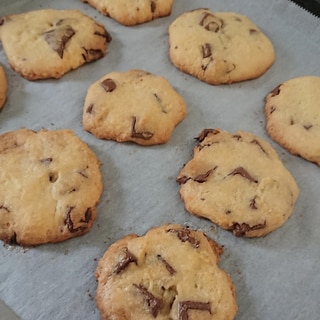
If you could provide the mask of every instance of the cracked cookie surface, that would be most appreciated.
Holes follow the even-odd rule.
[[[131,26],[144,23],[162,17],[170,15],[172,7],[173,1],[174,0],[116,0],[118,1],[111,0],[81,0],[85,3],[89,4],[103,14],[103,15],[108,16],[120,23],[127,26]]]
[[[97,60],[105,56],[108,44],[111,40],[111,37],[103,26],[90,17],[77,10],[64,10],[44,9],[6,16],[1,18],[0,23],[0,38],[9,63],[12,68],[22,76],[29,80],[45,79],[50,78],[60,78],[66,73],[81,66],[83,64]]]
[[[266,128],[269,136],[292,154],[300,156],[305,159],[320,165],[320,77],[314,76],[304,76],[288,80],[279,85],[266,96],[265,103],[265,113],[267,121]]]
[[[7,243],[25,245],[35,245],[52,242],[58,242],[81,235],[89,231],[96,217],[96,207],[102,191],[102,180],[100,170],[100,162],[90,148],[70,130],[61,130],[51,131],[43,130],[36,132],[26,129],[21,129],[0,135],[0,165],[2,169],[0,173],[0,239]]]
[[[0,111],[3,108],[7,98],[7,82],[5,72],[2,66],[0,66]]]
[[[130,141],[142,145],[153,145],[166,143],[170,138],[174,129],[184,118],[186,114],[186,105],[183,99],[170,84],[165,78],[152,74],[142,70],[130,70],[126,72],[112,72],[106,75],[97,81],[88,88],[83,111],[83,125],[85,129],[101,139],[108,139],[120,142]]]
[[[171,319],[175,320],[234,319],[237,309],[234,286],[229,275],[217,265],[222,249],[212,240],[207,238],[202,232],[189,229],[176,224],[168,224],[149,230],[144,236],[132,235],[127,235],[110,246],[99,261],[96,271],[96,275],[98,282],[96,297],[97,304],[103,319],[121,320],[126,319]]]
[[[292,213],[299,193],[299,189],[293,177],[283,164],[270,144],[249,132],[239,131],[233,134],[216,129],[204,129],[198,138],[199,143],[194,149],[194,157],[183,168],[176,179],[180,186],[180,194],[189,213],[201,217],[205,217],[223,228],[232,231],[236,236],[255,237],[264,236],[283,225]]]
[[[169,29],[170,59],[176,67],[184,72],[192,75],[205,82],[212,84],[219,84],[230,83],[252,79],[261,76],[273,64],[275,57],[273,45],[268,37],[247,17],[231,12],[212,12],[208,9],[202,8],[184,13],[171,23]]]

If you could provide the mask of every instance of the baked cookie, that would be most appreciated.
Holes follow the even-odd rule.
[[[6,101],[7,97],[7,85],[6,76],[3,68],[0,65],[0,109],[1,111]]]
[[[104,15],[110,17],[121,24],[126,26],[130,26],[144,23],[155,19],[161,17],[167,16],[171,14],[173,0],[115,0],[82,0],[82,2],[87,3],[96,9]]]
[[[243,15],[231,12],[221,12],[213,13],[209,9],[201,8],[183,14],[173,21],[169,28],[170,59],[176,67],[186,73],[190,74],[207,83],[216,85],[219,84],[231,83],[256,78],[262,75],[273,64],[275,57],[273,45],[269,39],[253,22]]]
[[[86,63],[102,58],[106,54],[107,44],[111,41],[111,37],[103,26],[88,16],[77,10],[61,10],[46,9],[6,16],[0,20],[0,40],[1,40],[10,65],[13,69],[27,79],[31,80],[62,77],[65,73],[77,68]]]
[[[102,181],[99,161],[89,147],[69,130],[61,130],[51,131],[43,130],[36,132],[26,129],[20,129],[0,135],[0,165],[2,169],[0,173],[0,239],[7,243],[25,245],[35,245],[61,241],[81,235],[89,231],[96,217],[96,207],[102,191]]]
[[[130,70],[126,72],[112,72],[104,76],[89,87],[85,101],[83,112],[83,125],[84,129],[92,133],[97,137],[101,139],[111,139],[119,142],[130,141],[142,145],[152,145],[165,143],[169,140],[174,129],[177,124],[182,121],[186,114],[186,105],[183,99],[174,89],[165,78],[151,74],[142,70]]]
[[[186,164],[177,177],[177,182],[181,185],[180,194],[185,204],[187,211],[197,216],[204,217],[210,220],[225,229],[233,231],[235,236],[255,237],[264,236],[283,225],[292,213],[298,196],[299,190],[295,180],[284,166],[274,150],[267,142],[249,132],[239,131],[234,134],[214,129],[205,129],[198,137],[199,144],[194,148],[194,157]]]
[[[222,250],[213,240],[209,240],[202,232],[193,230],[174,224],[169,224],[151,229],[143,236],[129,235],[119,240],[110,246],[98,263],[96,274],[98,282],[96,300],[102,319],[124,320],[139,319],[173,319],[177,320],[234,319],[237,309],[234,286],[229,275],[217,265]]]
[[[320,77],[314,76],[304,76],[302,77],[294,78],[284,82],[278,86],[271,92],[267,96],[265,100],[265,113],[267,121],[266,128],[270,137],[294,155],[298,155],[310,161],[320,164]]]

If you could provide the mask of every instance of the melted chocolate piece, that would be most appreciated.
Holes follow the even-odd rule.
[[[81,175],[81,176],[87,179],[88,179],[88,174],[87,176],[86,170],[88,167],[84,169],[77,172]]]
[[[58,179],[58,174],[54,172],[50,172],[49,175],[49,181],[52,183],[56,182]]]
[[[54,160],[50,157],[48,158],[46,158],[40,159],[40,162],[46,165],[48,165]]]
[[[101,33],[97,31],[94,32],[94,35],[100,36],[106,39],[107,43],[110,43],[112,40],[112,38],[110,34],[105,30],[104,29],[104,33]]]
[[[86,112],[91,114],[93,110],[94,104],[90,104],[86,110]]]
[[[230,173],[229,172],[228,176],[233,175],[233,176],[238,175],[239,175],[247,179],[251,182],[258,183],[258,181],[253,178],[248,172],[248,171],[243,168],[243,167],[239,167],[235,169]]]
[[[314,126],[312,125],[303,125],[304,128],[306,128],[304,129],[308,131],[309,130]]]
[[[162,263],[163,263],[166,268],[171,275],[173,275],[176,271],[161,255],[157,255],[158,260]]]
[[[251,198],[250,204],[250,208],[253,209],[258,209],[256,205],[256,197],[257,199],[256,195],[252,200]]]
[[[176,181],[179,185],[184,184],[190,179],[192,178],[186,176],[182,176],[182,177],[176,179]]]
[[[161,108],[161,111],[166,114],[168,113],[166,109],[166,107],[163,103],[160,97],[155,93],[153,93],[153,94]]]
[[[198,176],[193,179],[195,182],[202,183],[206,182],[208,178],[211,174],[217,167],[216,165],[213,169],[211,169],[205,173],[203,174],[198,175]]]
[[[190,310],[195,310],[206,311],[210,313],[211,315],[211,306],[209,302],[205,303],[206,302],[188,301],[180,301],[178,305],[178,312],[179,320],[187,320],[189,319],[188,312]]]
[[[258,30],[254,29],[249,29],[250,36],[251,35],[253,35],[258,33]]]
[[[166,231],[169,232],[171,232],[176,234],[180,241],[184,242],[188,242],[195,248],[199,248],[200,244],[200,241],[196,239],[196,238],[192,236],[190,230],[186,228],[183,228],[178,230],[174,229],[170,229]]]
[[[45,40],[52,49],[53,50],[58,53],[59,57],[63,60],[63,56],[66,45],[68,43],[75,33],[75,32],[71,26],[67,25],[65,26],[59,26],[44,33],[43,34]]]
[[[220,131],[215,129],[204,129],[197,138],[197,140],[201,143],[209,134],[213,134],[215,135],[220,133]]]
[[[66,208],[66,217],[64,221],[64,222],[68,229],[70,233],[76,233],[76,232],[84,230],[86,228],[83,226],[79,226],[78,228],[74,228],[74,224],[71,217],[71,214],[75,207],[71,206]],[[86,215],[88,210],[87,210],[85,214]],[[82,219],[81,222],[84,222]],[[90,213],[91,215],[91,212]]]
[[[268,155],[268,154],[259,142],[258,140],[254,139],[249,143],[256,144],[261,150],[261,151],[267,155]]]
[[[282,84],[281,84],[276,87],[270,92],[272,98],[273,97],[279,95],[280,91],[280,88]]]
[[[124,257],[119,261],[114,270],[114,273],[118,274],[126,268],[130,263],[135,263],[137,266],[137,258],[127,249],[129,248],[124,248]]]
[[[201,67],[203,71],[206,71],[209,65],[213,60],[213,58],[212,57],[208,57],[210,58],[207,62],[206,64],[202,64],[202,65]]]
[[[146,131],[138,132],[135,127],[136,123],[136,117],[133,117],[132,126],[132,130],[131,137],[133,138],[137,138],[145,140],[148,140],[152,138],[153,134],[153,133]]]
[[[15,231],[9,240],[8,243],[8,244],[13,245],[19,245],[18,241],[17,240],[17,235]]]
[[[156,2],[155,1],[151,1],[150,6],[151,11],[153,14],[156,10]]]
[[[212,49],[210,44],[208,43],[206,43],[202,45],[202,58],[207,58],[211,56],[212,54]]]
[[[237,223],[233,224],[232,231],[233,229],[233,234],[238,237],[246,236],[244,235],[249,231],[261,229],[266,227],[266,221],[262,224],[258,224],[251,227],[248,224],[244,223],[241,224]]]
[[[199,25],[204,27],[206,30],[210,31],[217,32],[222,28],[223,24],[222,20],[218,19],[217,17],[212,14],[208,12],[204,12],[199,23]]]
[[[102,50],[98,49],[87,49],[84,47],[81,48],[86,52],[82,54],[83,59],[87,62],[89,62],[97,60],[103,57],[104,56],[104,52]]]
[[[146,289],[146,288],[141,285],[133,284],[133,286],[139,290],[139,292],[143,295],[149,309],[153,317],[156,318],[160,310],[163,306],[163,304],[164,304],[162,299],[156,297]]]
[[[116,88],[116,84],[112,79],[108,78],[106,79],[104,79],[101,83],[101,85],[106,92],[111,92],[115,90]]]
[[[87,223],[89,223],[91,219],[92,214],[92,210],[91,208],[87,208],[86,212],[85,210],[84,218],[80,220],[80,222]]]
[[[243,138],[242,137],[241,135],[236,134],[231,137],[233,137],[237,139],[237,141],[239,141]]]
[[[0,206],[0,210],[4,210],[8,213],[10,213],[10,211],[6,206],[2,205]]]

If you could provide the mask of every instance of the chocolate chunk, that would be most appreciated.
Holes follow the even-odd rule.
[[[272,114],[276,109],[276,107],[275,106],[271,106],[270,111],[269,115],[270,114]]]
[[[153,94],[156,99],[158,103],[161,108],[161,111],[166,114],[169,112],[166,110],[166,105],[164,105],[161,99],[158,94],[154,93]]]
[[[211,58],[210,56],[208,61],[206,61],[206,63],[201,65],[202,70],[205,71],[206,71],[208,67],[213,60],[212,56]]]
[[[50,157],[48,158],[46,158],[40,159],[40,162],[46,165],[48,165],[54,160]]]
[[[104,56],[104,52],[102,50],[98,49],[87,49],[84,47],[81,48],[85,51],[84,52],[82,55],[83,59],[87,62],[89,62],[97,60],[103,57]]]
[[[310,124],[311,125],[303,125],[303,127],[306,128],[304,129],[308,131],[309,130],[314,126]]]
[[[17,240],[17,235],[15,231],[9,240],[8,243],[8,244],[13,245],[19,245],[18,241]]]
[[[261,151],[267,155],[268,155],[268,154],[262,146],[258,140],[254,139],[249,143],[251,143],[257,145],[261,150]]]
[[[86,171],[88,168],[88,167],[84,169],[77,172],[81,175],[81,176],[87,179],[88,179],[88,175],[87,175]]]
[[[220,131],[215,129],[204,129],[197,138],[197,140],[201,143],[209,134],[213,134],[215,135],[220,133]]]
[[[207,58],[211,56],[212,54],[212,49],[210,44],[208,43],[204,43],[206,44],[202,45],[202,58]]]
[[[136,131],[135,124],[136,126],[136,117],[133,117],[132,124],[132,130],[131,137],[133,138],[137,138],[147,140],[151,139],[153,135],[154,134],[148,131],[144,131],[140,132]]]
[[[222,20],[221,20],[212,14],[208,12],[204,12],[199,23],[199,25],[204,27],[206,30],[210,31],[217,32],[223,27],[223,23]]]
[[[110,34],[105,30],[104,29],[104,33],[101,33],[97,31],[94,32],[94,35],[100,36],[106,39],[107,43],[110,43],[112,40],[112,38]]]
[[[92,214],[92,210],[91,208],[87,208],[87,210],[86,210],[84,215],[84,219],[81,219],[80,222],[87,223],[89,223],[91,219]]]
[[[228,176],[233,175],[233,176],[238,175],[239,175],[247,179],[251,182],[258,183],[258,181],[253,178],[248,172],[248,171],[243,168],[243,167],[239,167],[235,169],[230,173],[229,172]]]
[[[281,84],[276,87],[270,92],[272,98],[273,97],[279,95],[280,91],[280,88],[282,84]]]
[[[10,213],[10,211],[7,207],[2,204],[0,207],[0,210],[4,210],[8,213]]]
[[[115,90],[116,88],[116,84],[112,79],[108,78],[106,79],[104,79],[101,83],[101,85],[106,92],[111,92]]]
[[[254,29],[249,29],[250,36],[251,35],[259,33],[258,32],[258,30]]]
[[[133,284],[134,287],[138,289],[140,293],[144,296],[145,301],[153,317],[156,318],[160,310],[163,306],[164,304],[162,299],[156,297],[151,293],[144,287],[141,285]]]
[[[202,183],[206,182],[208,178],[211,174],[217,167],[216,165],[213,169],[211,169],[205,173],[203,174],[198,175],[198,176],[193,179],[195,182]]]
[[[206,311],[210,313],[211,315],[211,307],[210,302],[206,302],[188,301],[180,301],[178,305],[178,314],[179,320],[187,320],[189,319],[188,312],[190,310],[195,310]]]
[[[237,139],[237,141],[240,141],[242,138],[242,136],[238,134],[234,134],[236,135],[231,136]]]
[[[130,263],[135,263],[137,266],[137,258],[127,249],[129,248],[124,248],[124,257],[119,261],[114,270],[114,273],[118,274],[126,268]]]
[[[256,195],[254,198],[250,200],[250,208],[253,209],[258,209],[256,205],[256,197],[257,199]]]
[[[44,33],[43,35],[45,40],[52,49],[56,52],[57,52],[60,58],[63,59],[63,56],[66,45],[71,38],[72,38],[75,33],[75,32],[71,26],[67,25],[65,26],[59,26]]]
[[[184,242],[188,242],[195,248],[199,248],[200,244],[200,241],[193,237],[191,234],[190,230],[186,228],[183,228],[178,230],[174,229],[170,229],[166,231],[169,232],[171,232],[176,234],[180,240],[180,241]]]
[[[87,113],[91,114],[93,110],[94,104],[90,104],[86,110]]]
[[[151,9],[151,11],[153,14],[156,10],[156,2],[155,1],[151,1],[150,5]]]
[[[49,175],[49,180],[52,184],[53,183],[57,181],[59,177],[57,173],[55,172],[50,172]]]
[[[256,230],[261,229],[266,227],[266,221],[262,224],[258,224],[251,227],[248,224],[244,223],[241,224],[237,223],[233,224],[232,231],[233,229],[233,234],[238,237],[240,237],[245,236],[248,231]]]
[[[71,214],[75,207],[73,206],[68,206],[66,210],[66,217],[64,221],[64,222],[68,229],[70,233],[76,233],[76,232],[84,230],[85,228],[84,226],[80,226],[76,228],[74,228],[74,224],[72,220]],[[86,213],[84,214],[87,214],[87,210]],[[84,222],[83,219],[82,222]]]
[[[164,264],[164,265],[171,275],[173,275],[176,271],[161,255],[157,255],[158,260]]]
[[[182,176],[182,177],[176,179],[176,181],[179,185],[184,184],[190,179],[192,178],[186,176]]]

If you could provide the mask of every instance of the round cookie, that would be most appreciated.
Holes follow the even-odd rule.
[[[112,0],[81,0],[85,3],[89,4],[103,14],[103,15],[108,16],[120,23],[126,26],[131,26],[148,22],[157,18],[166,16],[170,15],[172,7],[173,0],[119,0],[116,1]]]
[[[6,76],[4,71],[1,65],[0,68],[0,111],[3,108],[7,98],[7,85]]]
[[[183,14],[173,21],[169,28],[170,59],[176,67],[186,73],[190,74],[207,83],[216,85],[230,83],[252,79],[261,76],[273,64],[275,57],[273,45],[269,39],[253,22],[243,15],[231,12],[221,12],[213,13],[208,9],[202,8],[190,11]]]
[[[66,73],[81,66],[86,63],[102,58],[106,53],[107,45],[111,38],[104,26],[98,23],[90,17],[77,10],[63,10],[46,9],[17,14],[3,17],[0,21],[0,38],[9,63],[12,68],[22,76],[29,80],[52,78],[60,78]]]
[[[266,128],[270,137],[294,155],[298,155],[305,159],[320,165],[320,77],[314,76],[304,76],[291,79],[284,82],[278,86],[271,92],[267,96],[265,100],[265,113],[267,121]]]
[[[235,236],[254,237],[264,236],[283,225],[292,213],[298,196],[299,190],[295,180],[285,167],[270,144],[249,132],[239,131],[234,134],[224,131],[213,129],[205,129],[198,137],[199,144],[194,148],[194,157],[186,164],[177,177],[177,182],[181,185],[180,194],[188,212],[194,215],[208,219],[227,230],[232,230]]]
[[[121,142],[130,141],[142,145],[153,145],[166,143],[170,138],[173,131],[177,124],[183,120],[186,114],[186,105],[183,99],[175,90],[165,78],[151,74],[142,70],[130,70],[126,72],[112,72],[106,75],[94,83],[88,88],[83,111],[83,125],[84,129],[92,133],[97,137],[101,139],[109,139]]]
[[[20,129],[0,135],[0,165],[2,169],[0,173],[0,239],[7,243],[25,245],[37,245],[52,242],[57,242],[82,235],[89,231],[96,217],[96,206],[102,192],[102,179],[100,171],[100,162],[90,148],[70,130],[61,130],[51,131],[43,130],[36,132],[26,129]]]
[[[224,320],[234,319],[237,309],[234,286],[229,275],[217,265],[222,250],[213,240],[209,240],[202,232],[193,230],[174,224],[169,224],[151,229],[143,236],[129,235],[119,240],[110,246],[98,263],[96,274],[98,282],[96,297],[97,305],[103,319],[124,320],[137,319],[142,320],[146,319],[201,320],[207,319]]]

